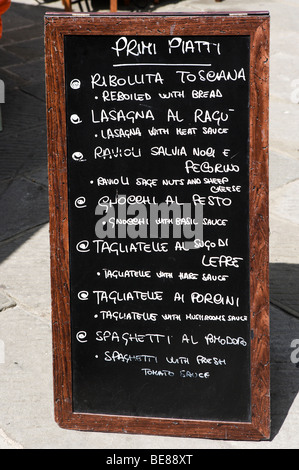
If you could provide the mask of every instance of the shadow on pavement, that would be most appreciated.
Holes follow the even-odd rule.
[[[45,95],[44,82],[44,54],[43,17],[46,10],[42,7],[11,3],[10,9],[3,15],[3,36],[0,42],[0,78],[5,82],[5,103],[2,107],[3,130],[0,134],[0,211],[1,215],[0,238],[0,247],[2,260],[18,247],[18,241],[23,244],[30,235],[42,225],[48,222],[47,160]]]
[[[270,351],[271,373],[271,419],[272,423],[271,430],[271,439],[273,439],[278,433],[288,415],[290,409],[299,391],[299,350],[297,354],[298,363],[293,362],[291,357],[292,351],[296,356],[296,351],[290,346],[293,340],[299,338],[299,320],[294,316],[288,314],[271,304],[270,309]]]

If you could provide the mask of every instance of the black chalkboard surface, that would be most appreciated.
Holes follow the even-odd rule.
[[[132,420],[139,417],[153,423],[156,418],[185,422],[239,423],[250,428],[254,419],[252,370],[255,347],[252,342],[256,331],[252,322],[252,299],[256,293],[250,275],[253,270],[251,171],[254,152],[250,107],[252,103],[251,67],[252,31],[233,27],[229,16],[230,34],[216,33],[200,32],[194,27],[174,33],[170,25],[161,35],[151,23],[146,31],[138,26],[139,17],[133,17],[137,34],[124,27],[108,33],[90,34],[90,22],[79,29],[73,27],[60,38],[63,58],[65,149],[64,169],[67,203],[64,210],[68,223],[63,229],[67,242],[68,326],[69,390],[72,416],[87,416]],[[72,15],[62,19],[71,25]],[[191,15],[189,22],[199,21]],[[108,16],[111,25],[115,18]]]

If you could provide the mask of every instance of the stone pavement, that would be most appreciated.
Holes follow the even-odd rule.
[[[299,368],[291,361],[292,341],[299,338],[299,263],[298,240],[299,218],[299,59],[299,30],[298,26],[299,4],[298,0],[251,0],[248,8],[242,0],[225,0],[221,3],[207,0],[160,1],[159,5],[147,4],[146,11],[263,10],[269,10],[271,14],[271,44],[270,135],[270,229],[271,329],[271,389],[272,433],[270,441],[259,443],[82,432],[63,430],[56,425],[53,418],[50,303],[46,136],[44,80],[43,18],[44,12],[62,8],[60,1],[39,5],[35,0],[12,1],[11,9],[3,16],[4,31],[0,46],[0,78],[6,83],[6,102],[2,107],[4,129],[0,136],[0,264],[0,449],[101,449],[225,449],[258,448],[271,449],[299,447]],[[142,7],[141,0],[134,0],[128,8],[132,11]],[[108,11],[108,0],[98,7]]]

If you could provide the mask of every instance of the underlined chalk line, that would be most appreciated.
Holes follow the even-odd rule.
[[[150,63],[126,63],[124,64],[113,64],[113,67],[117,67],[134,66],[172,66],[179,67],[177,66],[185,67],[183,66],[194,67],[209,67],[213,64],[178,64]]]

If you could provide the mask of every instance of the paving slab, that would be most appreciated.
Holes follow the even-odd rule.
[[[40,21],[36,23],[22,26],[16,29],[8,29],[5,23],[5,34],[3,38],[2,45],[6,45],[15,44],[29,40],[39,37],[43,37],[44,31],[44,24]]]
[[[25,85],[20,85],[20,90],[25,93],[36,98],[41,101],[46,102],[45,84],[44,81],[34,81],[34,82],[23,84]],[[45,116],[43,116],[42,121],[46,120],[45,119]]]
[[[7,33],[5,32],[12,30],[16,30],[19,28],[23,28],[24,26],[28,26],[33,25],[35,21],[33,17],[36,13],[32,11],[32,6],[26,5],[22,5],[22,14],[20,14],[17,8],[17,3],[15,6],[14,4],[10,8],[8,13],[7,11],[3,17],[3,32]],[[27,16],[29,11],[32,15]],[[2,38],[1,41],[2,43]]]
[[[45,125],[31,128],[27,128],[20,129],[16,125],[14,134],[9,132],[11,116],[3,112],[3,124],[4,130],[1,134],[0,143],[0,161],[1,169],[0,180],[20,176],[23,172],[25,173],[36,168],[45,169],[47,168],[46,137],[46,132]],[[34,117],[34,122],[36,122]]]
[[[0,311],[2,311],[12,307],[16,306],[16,302],[11,298],[5,295],[0,292]]]
[[[46,317],[50,318],[51,305],[50,292],[50,264],[49,241],[49,229],[48,224],[45,224],[27,231],[20,236],[16,236],[4,243],[0,244],[0,292],[7,296],[18,305],[22,305],[30,312],[41,317]]]
[[[23,178],[17,178],[12,181],[5,192],[1,195],[0,202],[0,210],[2,222],[0,229],[0,241],[9,238],[14,235],[22,232],[32,227],[39,225],[48,221],[48,193],[44,186],[34,183],[27,179]]]
[[[297,160],[291,156],[285,153],[279,152],[281,151],[270,150],[269,161],[269,185],[271,198],[275,190],[299,178],[299,160]],[[271,213],[273,207],[270,201],[270,207]]]
[[[4,130],[1,136],[3,140],[8,133],[11,138],[11,134],[14,135],[25,129],[27,133],[31,128],[35,128],[43,124],[45,128],[45,105],[39,100],[19,90],[7,90],[6,97],[5,106],[3,106],[3,120]],[[34,148],[34,146],[31,142],[31,147]],[[21,151],[21,141],[19,144]],[[22,78],[25,78],[22,73]],[[2,146],[1,141],[0,144]]]
[[[3,68],[4,67],[9,66],[16,63],[17,62],[22,62],[22,59],[20,58],[16,58],[16,55],[2,48],[0,48],[0,62]]]
[[[24,61],[30,60],[31,61],[37,58],[41,58],[41,43],[40,38],[43,34],[39,34],[38,36],[32,39],[31,36],[29,39],[16,42],[10,45],[6,46],[6,51],[7,51],[19,57]]]
[[[276,215],[295,224],[299,225],[299,178],[288,183],[272,192],[270,200],[272,214]]]

